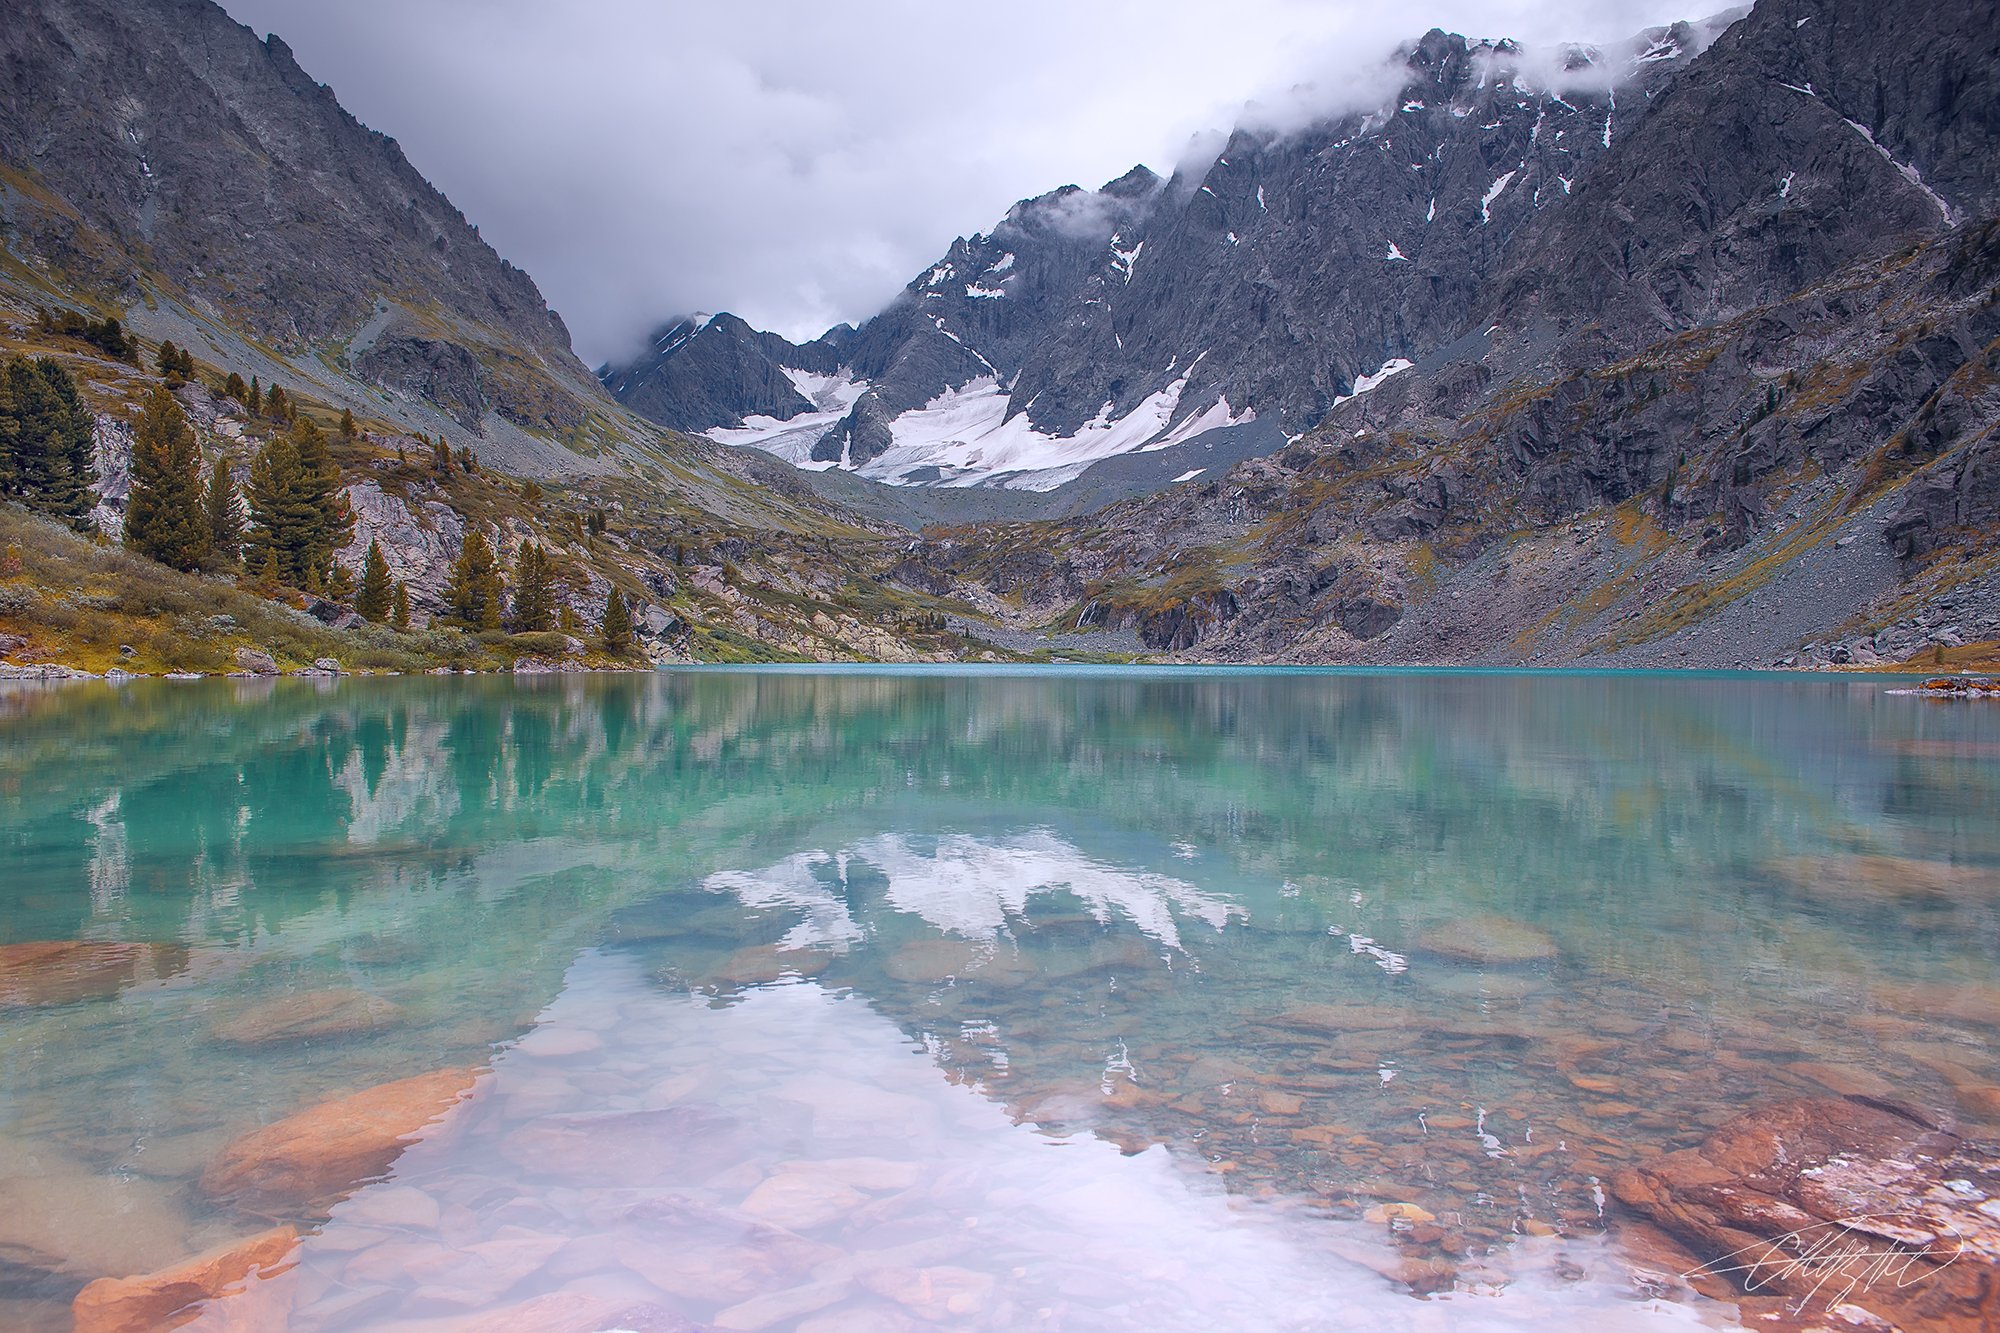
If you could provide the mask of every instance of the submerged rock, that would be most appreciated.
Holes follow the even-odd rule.
[[[226,1296],[239,1300],[262,1298],[264,1293],[250,1294],[245,1290],[254,1279],[271,1277],[291,1267],[299,1235],[291,1226],[282,1226],[244,1240],[225,1245],[165,1269],[134,1277],[100,1279],[89,1284],[76,1297],[72,1307],[75,1333],[147,1333],[188,1321],[192,1306]],[[261,1319],[244,1326],[281,1324],[285,1311],[260,1306]]]
[[[2000,1155],[2000,1143],[1971,1142],[1907,1109],[1859,1098],[1809,1098],[1757,1108],[1716,1129],[1699,1147],[1669,1154],[1614,1177],[1615,1196],[1685,1241],[1705,1262],[1700,1276],[1725,1276],[1748,1295],[1789,1297],[1802,1314],[1822,1314],[1850,1305],[1904,1327],[1951,1331],[1992,1328],[2000,1318]]]
[[[1853,902],[1969,896],[1976,895],[1986,900],[2000,895],[2000,876],[1989,870],[1941,861],[1883,855],[1845,855],[1777,857],[1766,864],[1770,871],[1808,896]]]
[[[173,945],[70,940],[25,942],[0,946],[0,1009],[57,1005],[110,996],[135,983],[174,975],[186,965],[187,950]]]
[[[214,1025],[213,1034],[218,1040],[240,1045],[259,1045],[353,1035],[394,1026],[403,1020],[402,1011],[390,1002],[353,989],[334,989],[286,996],[276,1000],[261,1001],[237,1016]]]
[[[1548,933],[1532,925],[1494,914],[1481,914],[1440,923],[1425,930],[1418,938],[1416,947],[1424,952],[1462,961],[1507,965],[1516,965],[1553,959],[1558,951],[1555,941]]]
[[[355,1186],[383,1175],[407,1145],[470,1090],[477,1071],[462,1068],[439,1071],[389,1083],[312,1107],[237,1138],[208,1166],[200,1184],[210,1197],[275,1208],[304,1208],[329,1203]]]
[[[0,1267],[66,1276],[76,1281],[152,1268],[184,1254],[193,1220],[180,1205],[176,1188],[156,1180],[105,1175],[47,1139],[0,1137]]]

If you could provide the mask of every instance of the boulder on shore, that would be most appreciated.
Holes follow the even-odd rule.
[[[243,1135],[226,1146],[202,1175],[201,1186],[206,1195],[255,1207],[298,1211],[328,1205],[361,1184],[384,1175],[404,1148],[467,1093],[476,1079],[475,1070],[457,1067],[385,1084],[315,1106]]]
[[[1920,1111],[1871,1098],[1804,1098],[1756,1108],[1718,1128],[1700,1146],[1667,1155],[1614,1177],[1616,1197],[1673,1233],[1706,1262],[1693,1276],[1722,1276],[1749,1296],[1781,1296],[1802,1315],[1827,1316],[1843,1306],[1856,1307],[1904,1328],[1955,1331],[2000,1327],[2000,1150],[2000,1143],[1972,1142]]]

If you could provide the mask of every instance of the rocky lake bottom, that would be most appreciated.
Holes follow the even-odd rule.
[[[1816,1318],[1969,1328],[1990,1317],[2000,1209],[2000,709],[1896,693],[1897,682],[1786,676],[1086,670],[684,671],[648,677],[20,685],[0,703],[0,1326],[30,1328],[599,1329],[1812,1327]],[[1901,1267],[1772,1272],[1755,1265],[1828,1227],[1894,1251]]]

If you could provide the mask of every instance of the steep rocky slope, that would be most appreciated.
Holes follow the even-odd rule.
[[[1276,455],[1057,527],[953,529],[911,551],[903,575],[922,586],[978,585],[1023,619],[1135,626],[1149,645],[1207,658],[1314,661],[1594,661],[1688,665],[1871,661],[1920,655],[1947,665],[1969,643],[2000,638],[2000,483],[1994,431],[2000,415],[2000,225],[1993,220],[2000,6],[1931,3],[1898,7],[1891,19],[1854,0],[1813,5],[1767,0],[1662,89],[1649,113],[1521,232],[1461,333],[1367,395],[1336,406],[1313,431]]]

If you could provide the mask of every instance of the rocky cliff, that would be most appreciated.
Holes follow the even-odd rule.
[[[1947,665],[1968,644],[2000,638],[1995,425],[2000,422],[2000,224],[1993,220],[2000,6],[1921,3],[1883,14],[1857,0],[1812,4],[1767,0],[1658,88],[1649,108],[1515,230],[1461,318],[1405,345],[1413,368],[1331,408],[1310,432],[1275,454],[1057,527],[1003,525],[938,532],[906,556],[907,578],[977,586],[1016,605],[1022,618],[1130,626],[1155,648],[1226,660],[1564,662],[1694,665],[1869,662],[1918,656]]]
[[[12,8],[0,35],[0,214],[6,220],[8,249],[33,275],[123,308],[150,306],[245,333],[283,353],[325,352],[357,378],[407,392],[475,431],[492,415],[529,430],[570,429],[582,421],[590,402],[587,373],[571,354],[567,331],[526,274],[503,259],[405,157],[396,142],[356,122],[275,35],[262,41],[207,0],[147,0],[137,5],[88,0],[40,0]],[[199,327],[170,334],[201,349]]]

